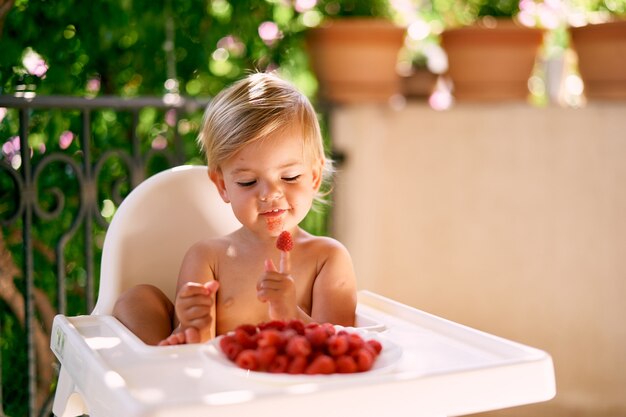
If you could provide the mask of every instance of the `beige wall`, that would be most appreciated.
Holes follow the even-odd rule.
[[[539,109],[522,104],[480,105],[458,105],[450,111],[437,112],[420,103],[411,103],[400,111],[373,105],[333,108],[332,128],[335,146],[348,157],[337,178],[334,226],[336,236],[346,244],[353,256],[361,288],[367,288],[428,312],[548,351],[554,357],[558,395],[552,402],[489,413],[502,416],[626,416],[626,102],[591,105],[582,109],[547,108]]]

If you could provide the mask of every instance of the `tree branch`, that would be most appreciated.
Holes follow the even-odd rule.
[[[44,323],[44,328],[38,321],[33,328],[36,354],[37,358],[37,385],[36,404],[38,409],[44,406],[45,402],[48,397],[51,383],[53,378],[53,368],[54,358],[48,346],[50,338],[51,324],[55,311],[44,293],[39,289],[34,289],[34,295],[35,303]],[[14,278],[21,274],[15,263],[10,252],[6,247],[3,234],[0,232],[0,296],[9,307],[23,327],[25,323],[25,299],[14,284]]]
[[[15,0],[0,0],[0,38],[2,38],[4,22],[6,17],[13,6]]]

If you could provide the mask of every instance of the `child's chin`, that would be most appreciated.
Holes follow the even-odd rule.
[[[273,236],[278,236],[284,229],[284,222],[282,218],[283,217],[267,217],[266,220],[266,228],[269,234]]]

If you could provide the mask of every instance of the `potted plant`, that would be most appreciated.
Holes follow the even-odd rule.
[[[400,81],[396,68],[399,53],[404,41],[405,29],[394,23],[394,10],[387,1],[375,0],[322,0],[315,6],[323,17],[319,25],[307,31],[306,38],[311,63],[319,82],[319,95],[321,99],[337,103],[374,102],[385,102],[392,96],[400,92]]]
[[[417,42],[411,39],[409,34],[409,39],[407,40],[406,57],[400,60],[401,70],[401,78],[402,92],[405,97],[413,99],[428,99],[435,89],[439,75],[447,67],[445,54],[438,45],[434,41],[421,39]],[[444,69],[440,63],[444,60]],[[440,59],[435,58],[438,55]]]
[[[447,76],[451,79],[453,86],[453,95],[457,101],[525,100],[529,93],[528,84],[543,37],[543,30],[533,27],[528,27],[520,24],[516,17],[520,10],[519,0],[468,0],[460,3],[456,0],[432,0],[432,7],[441,18],[446,29],[441,33],[441,43],[448,56],[448,67]]]
[[[611,1],[599,0],[579,0],[574,4],[578,16],[583,18],[578,21],[574,21],[569,29],[572,45],[578,56],[578,68],[584,84],[584,90],[586,98],[591,100],[626,99],[626,0],[615,0]]]

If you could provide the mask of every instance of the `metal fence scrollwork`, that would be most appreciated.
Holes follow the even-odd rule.
[[[88,314],[94,306],[97,289],[101,245],[109,220],[125,195],[146,177],[166,168],[188,162],[203,163],[194,140],[206,102],[182,99],[141,98],[129,99],[106,97],[97,98],[45,97],[24,98],[0,95],[0,223],[3,227],[0,239],[0,364],[2,371],[0,390],[0,415],[49,415],[55,381],[55,361],[49,346],[51,321],[55,314]]]

